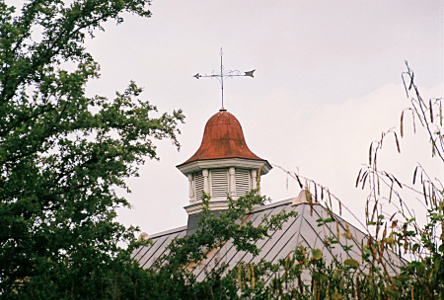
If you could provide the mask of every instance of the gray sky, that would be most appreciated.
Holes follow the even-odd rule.
[[[157,143],[161,162],[149,161],[140,169],[140,178],[128,180],[133,193],[128,196],[133,206],[132,210],[119,210],[119,219],[126,224],[138,225],[149,234],[185,225],[187,216],[183,208],[188,202],[187,178],[174,167],[189,158],[199,148],[205,123],[220,107],[220,87],[216,80],[192,78],[195,73],[209,73],[219,67],[219,49],[223,47],[225,68],[245,71],[256,69],[255,78],[227,79],[225,87],[225,107],[241,121],[248,145],[254,153],[270,162],[314,179],[327,186],[362,218],[366,194],[354,188],[356,176],[362,164],[367,163],[369,142],[379,138],[381,132],[398,125],[400,113],[408,104],[402,85],[400,73],[405,71],[404,60],[408,60],[416,75],[416,81],[425,97],[443,97],[443,1],[327,1],[195,0],[159,0],[152,3],[153,17],[147,20],[128,15],[122,25],[107,24],[105,33],[100,32],[87,46],[102,68],[102,77],[89,84],[89,92],[111,97],[116,90],[122,91],[131,79],[144,88],[142,98],[156,104],[160,112],[183,108],[187,121],[181,128],[181,151],[177,152],[170,142]],[[406,164],[391,150],[395,146],[389,144],[382,159],[386,166],[409,182],[416,162],[431,166],[436,175],[442,177],[444,171],[425,158],[430,154],[428,147],[421,151],[427,140],[422,136],[413,137],[411,126],[402,145],[404,158],[412,163]],[[276,201],[296,196],[300,190],[291,179],[287,185],[287,176],[276,168],[262,178],[262,192]]]

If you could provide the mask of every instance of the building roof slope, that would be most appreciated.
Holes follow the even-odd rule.
[[[218,248],[208,251],[206,259],[197,264],[193,271],[198,280],[204,280],[209,271],[218,264],[223,263],[228,264],[230,269],[236,267],[241,261],[247,263],[255,263],[263,259],[272,263],[277,263],[279,259],[284,259],[299,246],[313,249],[317,248],[321,250],[325,259],[329,262],[335,258],[342,260],[350,258],[361,262],[361,253],[360,249],[361,243],[366,243],[366,235],[355,227],[346,223],[340,216],[335,216],[337,223],[333,222],[318,226],[318,219],[331,217],[326,208],[318,204],[298,203],[291,199],[255,208],[247,217],[247,221],[252,221],[254,225],[258,225],[262,220],[264,216],[270,216],[283,211],[295,211],[299,214],[284,223],[282,228],[271,233],[271,237],[257,241],[256,244],[261,250],[258,256],[254,257],[249,253],[237,251],[230,241]],[[150,268],[155,261],[167,253],[166,248],[174,238],[186,236],[186,226],[151,236],[153,242],[152,246],[139,248],[134,255],[143,268]],[[403,258],[387,250],[384,256],[390,273],[395,273],[399,266],[404,264]],[[338,230],[343,233],[347,225],[353,238],[347,239],[340,234],[339,244],[327,246],[329,237],[336,237]],[[352,245],[350,251],[344,249]]]

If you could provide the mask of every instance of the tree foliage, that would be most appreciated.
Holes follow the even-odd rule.
[[[132,248],[125,250],[119,248],[118,241],[127,240],[134,243],[134,228],[127,229],[115,220],[115,208],[120,205],[127,206],[128,202],[116,194],[117,187],[127,189],[124,179],[137,174],[137,166],[147,158],[157,158],[154,139],[169,139],[179,148],[177,124],[185,118],[180,111],[158,115],[155,106],[138,98],[142,90],[133,82],[129,83],[128,88],[113,99],[98,96],[88,97],[85,91],[87,81],[99,77],[99,66],[84,46],[85,39],[89,37],[107,21],[122,22],[124,12],[150,17],[149,0],[79,0],[75,1],[51,0],[25,1],[19,13],[16,7],[0,2],[0,212],[0,295],[11,298],[111,298],[113,285],[125,268],[132,268],[128,258]]]

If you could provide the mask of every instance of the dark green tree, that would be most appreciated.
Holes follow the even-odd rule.
[[[88,81],[98,77],[99,66],[84,46],[85,39],[89,38],[108,21],[123,22],[122,14],[126,12],[149,18],[149,0],[34,0],[25,2],[19,11],[0,0],[0,263],[0,295],[9,298],[92,298],[96,299],[118,297],[115,290],[116,282],[126,277],[125,285],[131,285],[131,280],[140,276],[136,265],[128,262],[132,246],[125,250],[119,248],[118,242],[125,240],[134,245],[134,228],[126,228],[115,220],[115,208],[129,203],[115,193],[118,188],[127,189],[124,178],[137,175],[137,166],[147,158],[157,158],[154,139],[169,139],[179,148],[177,123],[184,119],[181,110],[157,115],[155,106],[137,98],[142,91],[132,81],[123,93],[117,93],[114,99],[87,96],[84,89]]]

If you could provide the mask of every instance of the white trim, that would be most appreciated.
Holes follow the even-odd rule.
[[[252,178],[251,182],[252,184],[251,189],[256,189],[257,187],[257,171],[255,170],[251,170],[251,180]]]
[[[260,175],[264,175],[268,173],[273,167],[265,160],[257,160],[238,158],[226,158],[224,159],[200,160],[176,166],[184,175],[206,169],[220,168],[235,167],[247,169],[261,169]]]
[[[230,196],[236,196],[236,180],[235,169],[234,167],[230,167],[229,170],[229,188]]]
[[[189,188],[189,202],[191,203],[195,202],[195,197],[194,186],[193,182],[194,182],[193,174],[188,174]]]
[[[223,210],[229,209],[228,208],[229,202],[226,198],[223,200],[218,200],[223,198],[214,198],[216,199],[211,199],[209,203],[209,207],[210,211]],[[202,201],[198,201],[194,203],[184,207],[184,208],[188,214],[189,215],[190,215],[202,212],[202,205],[203,207]]]
[[[209,174],[208,169],[203,169],[202,172],[203,177],[204,181],[204,192],[208,194],[210,194],[209,181]]]

